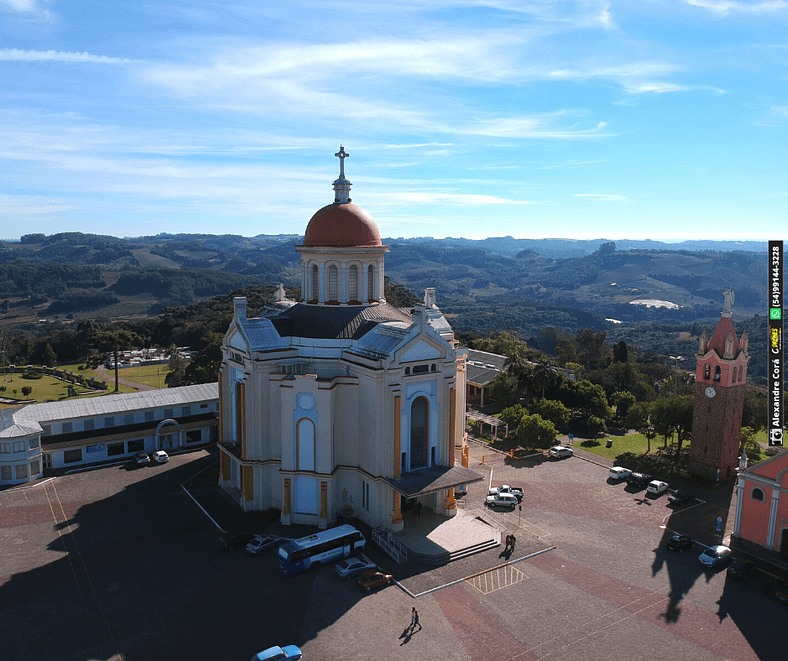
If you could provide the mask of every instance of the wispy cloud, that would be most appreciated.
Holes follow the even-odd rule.
[[[619,194],[586,193],[576,193],[571,195],[575,197],[588,198],[600,201],[626,201],[627,198]]]
[[[557,126],[550,120],[554,115],[547,116],[539,115],[527,117],[503,118],[484,120],[462,126],[455,126],[454,131],[461,134],[505,138],[571,139],[582,139],[608,137],[604,132],[606,122],[600,122],[588,128],[582,128],[576,124],[566,127]],[[559,115],[563,113],[555,113]]]
[[[0,49],[0,61],[35,62],[91,63],[102,64],[126,64],[139,62],[139,60],[111,57],[100,55],[95,55],[85,52],[60,52],[51,50],[46,51],[11,49]]]
[[[483,205],[519,205],[534,204],[529,201],[510,199],[486,195],[453,193],[447,192],[417,192],[411,191],[400,194],[369,194],[368,198],[377,202],[384,203],[389,202],[393,204],[407,203],[416,204],[472,206]]]
[[[731,13],[763,14],[788,10],[788,1],[784,0],[771,0],[756,2],[746,2],[731,0],[683,0],[688,4],[710,10],[722,16],[726,16]]]
[[[4,7],[12,11],[27,14],[40,12],[41,9],[37,0],[0,0],[0,10]]]

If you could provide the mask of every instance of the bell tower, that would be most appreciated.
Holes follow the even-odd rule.
[[[740,434],[749,355],[747,350],[748,340],[746,331],[738,339],[731,319],[734,296],[733,290],[727,289],[722,292],[725,297],[724,308],[717,326],[710,339],[704,330],[699,343],[695,381],[692,438],[689,470],[693,474],[712,479],[727,479],[733,477],[739,460]]]

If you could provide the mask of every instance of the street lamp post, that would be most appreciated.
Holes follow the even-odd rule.
[[[674,397],[677,393],[678,370],[677,365],[679,360],[683,361],[685,357],[678,355],[680,356],[672,356],[672,355],[668,357],[674,361],[675,378],[674,381]]]

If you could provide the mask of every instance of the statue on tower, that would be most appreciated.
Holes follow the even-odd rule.
[[[734,303],[735,299],[735,295],[732,289],[728,288],[728,289],[720,290],[724,297],[723,315],[727,316],[731,316],[732,311],[732,307]]]

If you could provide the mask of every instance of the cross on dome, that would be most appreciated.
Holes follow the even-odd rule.
[[[340,159],[340,178],[344,178],[344,159],[350,156],[350,154],[344,151],[344,148],[341,144],[339,152],[334,155]]]
[[[344,172],[344,159],[349,157],[349,153],[345,151],[343,145],[340,145],[340,150],[334,155],[340,159],[340,174],[338,179],[333,182],[333,186],[335,193],[334,204],[347,204],[351,202],[349,195],[351,184],[345,177]]]

